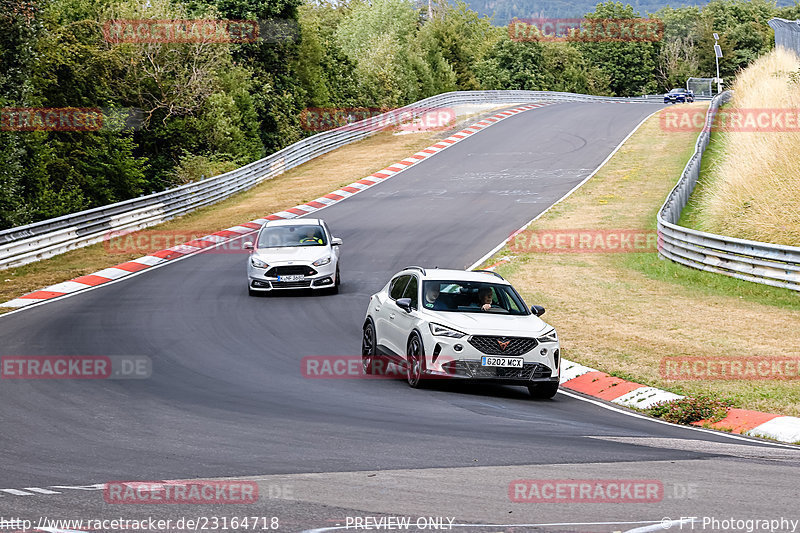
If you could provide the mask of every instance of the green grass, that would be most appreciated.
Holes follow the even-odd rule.
[[[651,279],[680,285],[692,291],[696,291],[711,296],[737,297],[744,301],[777,307],[783,309],[800,311],[800,294],[795,291],[759,284],[720,274],[689,268],[671,261],[662,259],[656,254],[619,254],[620,266],[640,272]]]
[[[700,174],[695,188],[686,206],[682,212],[678,224],[685,227],[699,230],[703,230],[703,225],[702,220],[703,212],[699,205],[699,199],[703,196],[705,188],[712,178],[711,171],[721,160],[724,156],[724,151],[722,148],[722,139],[726,136],[724,132],[712,130],[709,144],[702,157]]]

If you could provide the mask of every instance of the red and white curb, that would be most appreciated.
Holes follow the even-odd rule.
[[[56,298],[110,282],[175,259],[201,252],[207,248],[217,246],[258,230],[266,221],[301,217],[328,207],[390,178],[482,130],[505,119],[523,112],[549,105],[545,102],[520,106],[494,114],[410,156],[366,177],[312,201],[239,225],[219,231],[183,244],[162,250],[83,276],[49,286],[0,304],[0,307],[19,308]]]
[[[570,390],[627,407],[646,409],[660,402],[676,400],[685,397],[670,392],[617,378],[591,368],[566,360],[562,360],[561,385]],[[706,427],[749,436],[769,438],[784,442],[795,443],[800,442],[800,418],[740,409],[730,409],[725,418],[718,422],[706,425]],[[703,421],[694,423],[694,425],[703,425]]]

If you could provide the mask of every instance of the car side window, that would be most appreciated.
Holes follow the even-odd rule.
[[[411,306],[416,309],[418,304],[418,281],[416,276],[411,276],[411,278],[403,293],[403,298],[411,298]]]
[[[389,295],[391,299],[396,300],[402,297],[405,288],[411,276],[407,275],[396,277],[392,282],[389,291]]]

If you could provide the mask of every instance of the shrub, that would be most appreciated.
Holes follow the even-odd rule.
[[[728,410],[734,404],[729,400],[718,400],[703,396],[696,396],[658,403],[646,410],[647,414],[673,423],[688,424],[702,420],[716,422],[724,418]]]

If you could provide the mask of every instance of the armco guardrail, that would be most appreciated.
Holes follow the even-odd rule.
[[[773,18],[768,21],[768,25],[774,30],[776,47],[782,47],[792,51],[796,54],[800,56],[800,20],[796,20],[792,21],[780,18]]]
[[[749,281],[800,291],[800,247],[787,246],[727,237],[696,230],[676,225],[698,180],[703,153],[708,145],[712,123],[720,105],[730,100],[731,93],[727,90],[713,99],[706,114],[705,127],[698,138],[694,154],[687,164],[678,183],[668,196],[657,216],[659,255],[689,267],[730,276]]]
[[[259,184],[316,157],[373,134],[386,115],[381,115],[333,130],[322,132],[297,142],[265,158],[224,174],[150,195],[6,230],[0,232],[0,269],[22,265],[101,241],[112,232],[142,229],[214,203]],[[433,109],[467,104],[520,103],[535,101],[580,101],[603,102],[661,101],[660,94],[638,98],[617,98],[553,92],[523,91],[462,91],[441,94],[414,103],[391,112],[396,116],[404,111],[414,114]]]

